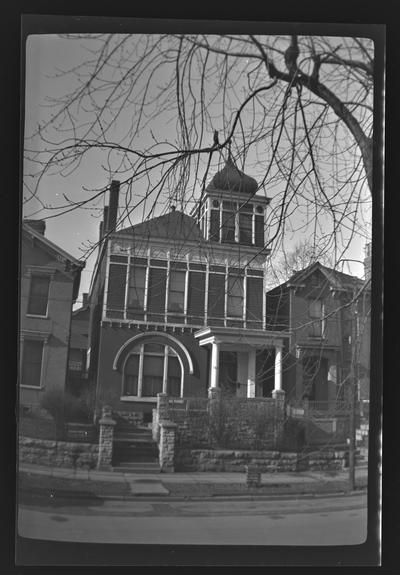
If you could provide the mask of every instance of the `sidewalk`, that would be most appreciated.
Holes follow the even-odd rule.
[[[246,473],[218,472],[177,472],[169,474],[163,473],[122,473],[110,471],[80,470],[61,468],[54,468],[25,463],[20,463],[19,472],[22,476],[39,479],[41,476],[44,489],[53,483],[57,487],[57,481],[67,487],[62,492],[68,492],[69,496],[82,491],[107,498],[123,499],[141,496],[155,496],[193,498],[236,496],[242,497],[247,496],[296,495],[303,494],[314,495],[348,491],[348,470],[333,472],[319,472],[261,473],[261,486],[257,488],[246,488]],[[367,467],[358,467],[355,472],[357,490],[365,489],[367,484]]]

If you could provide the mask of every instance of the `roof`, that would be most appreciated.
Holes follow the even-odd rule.
[[[250,195],[254,195],[258,188],[258,184],[256,180],[238,169],[230,157],[228,159],[224,168],[216,174],[214,176],[207,187],[207,191],[212,189],[224,191],[234,191]]]
[[[308,277],[318,270],[324,275],[326,279],[333,289],[344,291],[348,291],[353,289],[362,287],[364,285],[364,281],[359,278],[322,265],[320,262],[316,262],[307,267],[294,273],[287,281],[270,291],[280,288],[280,289],[288,287],[299,287],[304,284]]]
[[[84,268],[86,263],[77,259],[60,247],[53,242],[37,231],[27,223],[29,221],[22,221],[22,230],[30,235],[40,242],[45,246],[65,259],[70,261],[73,264],[80,268]]]
[[[117,232],[119,234],[125,234],[135,236],[144,236],[152,239],[157,238],[169,239],[175,241],[186,241],[203,242],[204,238],[196,221],[194,218],[174,209],[167,214],[148,220]]]
[[[77,259],[38,232],[34,229],[24,220],[22,223],[22,232],[29,235],[46,250],[55,256],[60,261],[65,264],[65,270],[71,274],[73,279],[73,289],[72,300],[75,301],[78,296],[81,274],[82,269],[85,267],[85,263]]]

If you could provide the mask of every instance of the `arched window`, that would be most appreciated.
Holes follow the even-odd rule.
[[[177,397],[181,396],[183,372],[181,362],[177,354],[170,346],[157,343],[147,343],[137,345],[127,356],[123,368],[123,387],[122,396],[151,397],[156,397],[158,393],[166,393],[171,396]]]

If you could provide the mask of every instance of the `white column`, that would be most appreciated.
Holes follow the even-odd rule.
[[[219,388],[219,344],[215,342],[212,343],[211,364],[211,375],[210,388]]]
[[[165,345],[164,352],[164,358],[163,379],[163,386],[162,393],[167,394],[168,392],[168,357],[169,347]]]
[[[281,391],[282,389],[282,346],[280,345],[276,345],[275,348],[275,373],[274,386],[274,390]]]
[[[247,390],[247,398],[251,398],[255,397],[256,385],[256,350],[252,350],[248,352],[248,367]]]

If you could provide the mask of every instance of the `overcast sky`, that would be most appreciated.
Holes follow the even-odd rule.
[[[101,163],[103,159],[96,154],[91,154],[80,168],[64,176],[56,175],[44,177],[39,186],[39,201],[31,198],[24,206],[24,217],[41,218],[46,216],[46,236],[78,259],[83,257],[87,246],[87,241],[94,242],[98,239],[99,224],[104,203],[104,198],[87,209],[80,209],[58,217],[53,217],[57,212],[42,208],[44,203],[48,208],[65,204],[64,194],[73,201],[81,199],[85,189],[96,189],[108,184]],[[86,56],[83,40],[62,39],[55,35],[30,35],[26,47],[26,86],[25,109],[25,136],[32,134],[37,126],[49,117],[52,112],[49,97],[57,98],[72,90],[74,80],[69,76],[58,75],[58,71],[72,68],[80,64]],[[365,243],[365,237],[355,237],[348,258],[362,260]],[[90,278],[94,263],[94,256],[90,256],[82,276],[80,293],[88,291]],[[362,277],[363,269],[361,265],[353,264],[352,273]],[[26,164],[24,178],[28,182],[34,166]],[[171,127],[167,124],[157,128],[167,136]],[[38,141],[26,140],[26,147],[34,146]],[[30,198],[28,189],[23,191],[26,199]],[[159,212],[164,208],[160,205]]]

